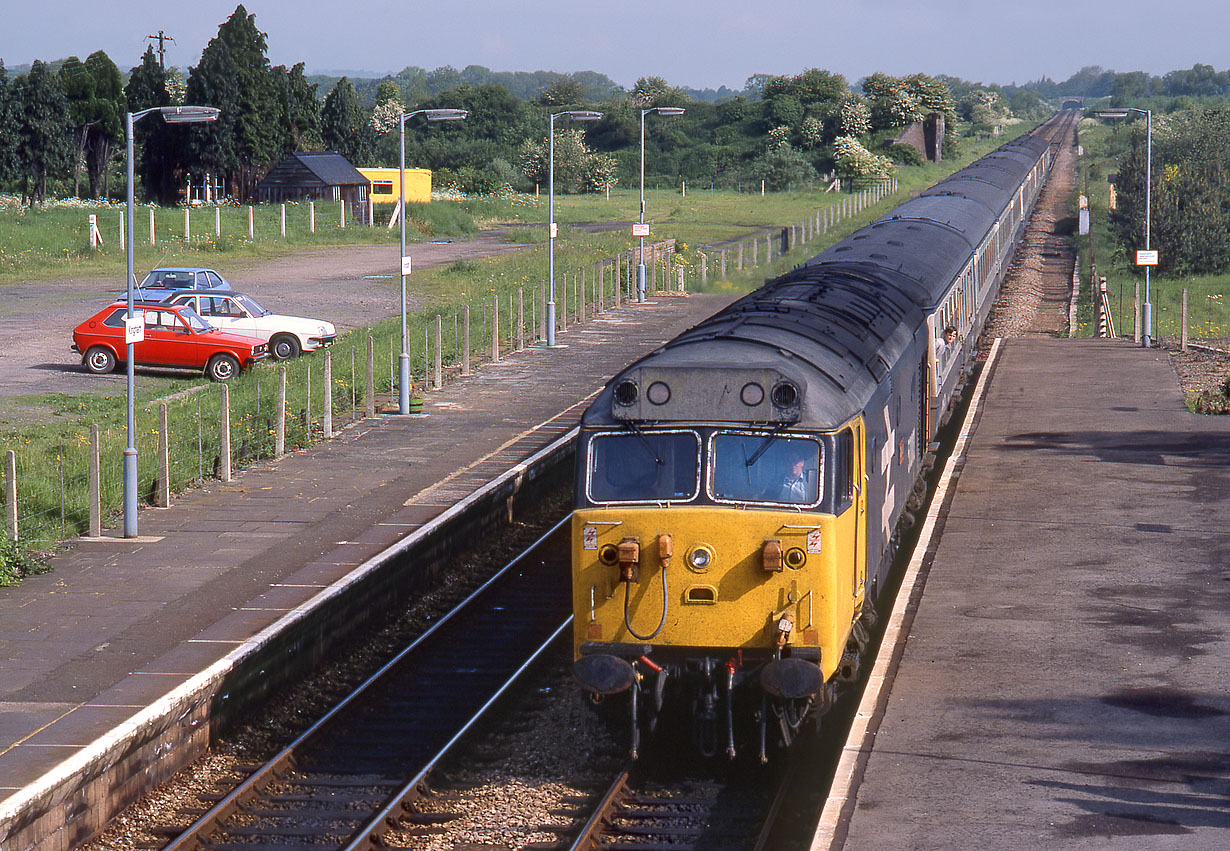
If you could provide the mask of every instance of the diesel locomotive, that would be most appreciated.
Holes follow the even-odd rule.
[[[770,740],[788,745],[809,713],[822,713],[835,698],[837,684],[855,679],[874,613],[873,604],[891,563],[898,526],[918,492],[931,447],[966,372],[977,339],[1054,156],[1044,124],[975,162],[625,368],[608,384],[582,417],[576,456],[575,510],[571,518],[575,678],[587,693],[630,727],[632,756],[659,722],[687,724],[701,753],[734,756],[749,743],[766,760]]]

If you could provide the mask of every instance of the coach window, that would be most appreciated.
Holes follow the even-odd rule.
[[[662,502],[689,501],[697,495],[699,488],[699,437],[693,432],[679,432],[643,431],[639,430],[595,435],[590,442],[587,486],[590,499],[595,503],[618,502]]]

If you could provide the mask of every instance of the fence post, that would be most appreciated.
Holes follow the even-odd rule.
[[[707,284],[708,279],[707,260],[707,255],[703,253],[700,254],[701,268],[701,280],[702,286]]]
[[[323,378],[324,384],[322,425],[324,438],[333,438],[333,401],[332,378],[331,350],[326,350],[324,357],[324,373]]]
[[[499,294],[493,294],[491,331],[492,337],[491,341],[492,363],[499,363],[499,324],[498,320],[499,300]]]
[[[287,379],[286,368],[284,365],[279,367],[278,377],[277,404],[278,409],[275,424],[275,459],[285,454],[286,420],[286,407]]]
[[[155,225],[155,212],[152,206],[149,210],[149,243],[151,246],[156,244]]]
[[[346,220],[345,201],[343,200],[339,202],[340,207],[339,220],[341,229],[345,229],[346,225]]]
[[[170,478],[168,414],[166,404],[162,403],[159,407],[159,437],[158,442],[159,476],[156,504],[160,507],[170,508]]]
[[[524,287],[519,285],[517,295],[517,308],[516,345],[517,351],[524,351],[526,346],[525,341],[524,306]]]
[[[1134,326],[1133,336],[1134,342],[1139,345],[1142,341],[1141,321],[1140,284],[1138,280],[1135,284],[1134,306],[1133,310],[1134,318],[1133,328]]]
[[[741,272],[744,268],[744,243],[741,242],[738,244],[736,269]]]
[[[186,243],[190,241],[190,236],[191,232],[190,227],[190,209],[185,206],[184,215],[184,240]]]
[[[365,377],[365,417],[375,417],[374,380],[374,338],[368,334],[367,341],[367,351]]]
[[[280,209],[280,232],[282,237],[285,238],[286,234],[286,206],[283,202]]]
[[[6,457],[6,524],[9,537],[15,542],[18,538],[18,528],[16,490],[15,450],[6,450]]]
[[[443,384],[442,369],[442,364],[443,360],[442,355],[442,316],[437,313],[436,320],[435,348],[434,357],[434,368],[433,389],[440,390]]]
[[[315,217],[314,200],[309,200],[309,229],[311,233],[315,233]]]
[[[468,377],[471,373],[470,355],[471,341],[471,324],[470,307],[467,303],[464,307],[463,328],[462,363],[462,374]]]
[[[577,280],[577,290],[578,296],[576,301],[577,305],[577,324],[584,324],[586,315],[586,300],[585,291],[586,281],[584,268],[579,270]]]
[[[254,239],[254,214],[253,207],[249,204],[248,211],[248,235],[249,239]]]
[[[215,233],[216,237],[221,237],[220,205],[215,205]]]
[[[220,447],[220,479],[224,482],[231,482],[231,439],[229,397],[229,386],[224,383],[220,385],[221,394]]]
[[[1181,351],[1187,352],[1188,346],[1188,289],[1183,287],[1182,292],[1181,317],[1181,331],[1180,335],[1181,345]]]
[[[121,211],[119,214],[119,237],[118,244],[120,250],[125,250],[126,244],[125,213]]]

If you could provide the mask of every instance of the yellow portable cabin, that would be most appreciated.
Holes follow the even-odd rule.
[[[372,186],[370,197],[374,205],[387,204],[396,204],[400,194],[399,181],[400,173],[398,168],[372,167],[357,169],[359,173],[369,180]],[[407,203],[427,203],[431,201],[432,173],[429,169],[405,169],[405,199]]]

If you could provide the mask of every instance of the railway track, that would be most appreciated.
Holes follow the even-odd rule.
[[[422,794],[422,780],[447,749],[458,740],[566,628],[570,620],[567,525],[564,520],[377,672],[330,712],[183,830],[166,847],[167,851],[320,848],[374,848],[380,835],[396,826],[408,803]]]
[[[598,851],[605,848],[626,851],[654,851],[721,848],[725,851],[762,851],[767,845],[788,786],[789,772],[779,767],[727,766],[721,778],[711,774],[703,778],[673,777],[661,772],[647,773],[629,765],[617,776],[571,846],[569,851]]]

